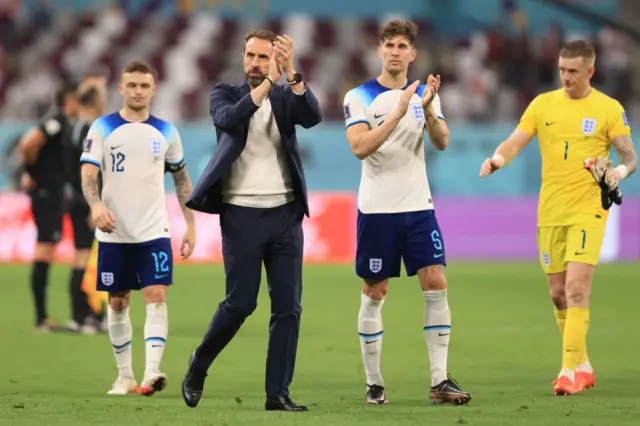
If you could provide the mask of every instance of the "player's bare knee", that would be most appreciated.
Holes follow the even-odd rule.
[[[569,279],[566,284],[566,294],[567,302],[569,306],[581,306],[585,307],[588,303],[590,292],[590,284],[588,281],[576,279]]]
[[[562,287],[550,287],[549,290],[550,296],[555,307],[560,310],[565,310],[567,307],[567,303],[566,294],[564,286]]]
[[[143,298],[145,304],[156,303],[166,303],[167,298],[166,296],[167,286],[161,285],[153,285],[142,288],[142,292]]]
[[[130,292],[124,292],[120,293],[110,294],[108,303],[110,308],[114,311],[121,311],[125,309],[129,306],[130,296]]]
[[[418,272],[418,277],[423,291],[443,290],[447,288],[447,283],[444,270],[444,266],[440,265],[433,265],[422,268]]]
[[[381,300],[385,298],[387,293],[388,287],[388,280],[364,280],[362,292],[370,298],[374,300]]]

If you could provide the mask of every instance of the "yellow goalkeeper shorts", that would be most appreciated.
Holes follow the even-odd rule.
[[[538,227],[537,238],[540,261],[544,272],[548,274],[566,271],[568,262],[574,262],[595,265],[598,263],[605,231],[605,226],[602,225],[598,226],[592,224],[587,226],[574,225],[566,226]]]

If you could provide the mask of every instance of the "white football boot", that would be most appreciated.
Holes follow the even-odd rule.
[[[164,390],[167,380],[166,374],[158,371],[147,375],[146,375],[140,386],[140,394],[146,396],[150,396],[157,392]]]
[[[111,389],[107,393],[110,395],[126,395],[132,393],[137,393],[138,389],[138,386],[135,380],[130,378],[124,378],[118,377],[113,384]]]

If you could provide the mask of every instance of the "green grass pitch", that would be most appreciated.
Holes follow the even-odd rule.
[[[107,335],[38,334],[32,330],[32,308],[28,280],[30,267],[0,265],[0,329],[2,356],[0,371],[0,424],[5,425],[236,425],[425,425],[635,425],[640,414],[640,338],[637,308],[640,297],[640,264],[602,265],[597,269],[593,293],[589,339],[590,358],[597,372],[596,388],[570,397],[552,397],[551,384],[560,367],[561,345],[543,275],[537,264],[496,264],[454,263],[447,269],[453,324],[448,370],[474,396],[469,406],[431,406],[428,401],[429,373],[428,354],[422,331],[423,299],[416,280],[404,278],[392,282],[383,313],[385,336],[381,361],[390,404],[382,407],[363,404],[365,387],[357,330],[360,284],[350,266],[306,265],[305,270],[302,323],[296,371],[291,391],[295,401],[311,405],[308,413],[264,412],[264,377],[269,311],[268,293],[263,283],[257,310],[211,368],[201,403],[196,409],[187,408],[180,395],[180,385],[189,355],[200,340],[224,292],[223,268],[219,265],[186,265],[176,268],[175,284],[169,294],[169,336],[162,367],[168,375],[168,389],[150,398],[139,396],[113,397],[106,394],[117,372]],[[69,317],[67,266],[52,268],[49,306],[52,316],[63,322]],[[139,382],[144,369],[143,307],[138,293],[132,303],[134,371]]]

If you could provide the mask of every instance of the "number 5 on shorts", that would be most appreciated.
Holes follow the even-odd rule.
[[[440,234],[438,230],[433,230],[431,233],[431,240],[432,240],[435,251],[440,252],[443,250],[443,246]],[[434,258],[438,258],[442,256],[443,256],[444,253],[434,253]]]

